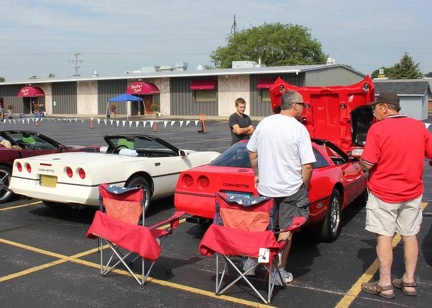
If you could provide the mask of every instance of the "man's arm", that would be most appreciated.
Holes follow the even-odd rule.
[[[249,151],[249,156],[251,164],[251,166],[255,176],[254,181],[256,185],[258,184],[259,180],[258,163],[258,156],[257,152],[255,152]]]
[[[362,166],[368,170],[369,170],[375,165],[371,163],[364,160],[365,159],[360,158],[360,162]]]
[[[309,163],[307,164],[303,164],[302,167],[302,176],[304,185],[307,190],[309,190],[310,186],[310,183],[313,170],[313,163]]]
[[[233,127],[233,132],[238,135],[252,134],[253,130],[253,126],[251,125],[245,128],[242,128],[238,125],[240,124],[234,124]]]
[[[248,135],[252,135],[254,131],[254,128],[252,124],[249,126],[249,131],[247,133]]]

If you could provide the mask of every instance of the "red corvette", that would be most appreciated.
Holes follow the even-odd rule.
[[[358,198],[365,198],[368,173],[362,169],[358,160],[365,142],[367,131],[372,123],[373,116],[372,109],[366,104],[374,99],[374,87],[371,78],[367,77],[361,82],[352,86],[328,87],[305,87],[301,88],[290,85],[279,78],[270,89],[273,110],[277,113],[282,92],[293,89],[301,93],[304,97],[305,107],[301,120],[306,125],[312,138],[313,149],[317,161],[314,166],[309,195],[310,201],[310,216],[307,224],[315,237],[323,241],[331,242],[337,239],[341,231],[341,211]],[[249,159],[246,141],[236,143],[209,164],[182,172],[177,183],[174,202],[176,208],[200,219],[212,219],[214,215],[215,192],[224,192],[230,194],[245,196],[258,194],[254,184],[254,178]]]

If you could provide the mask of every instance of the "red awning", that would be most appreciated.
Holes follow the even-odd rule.
[[[152,83],[139,81],[133,83],[127,88],[126,92],[127,94],[138,95],[147,95],[156,94],[160,93],[159,89]]]
[[[257,88],[260,89],[269,89],[275,82],[277,78],[264,78],[260,79],[257,85]]]
[[[44,97],[45,95],[45,94],[42,89],[38,87],[26,86],[19,91],[18,96],[21,97]]]
[[[197,81],[193,81],[190,87],[190,90],[215,90],[216,88],[217,82],[214,80],[199,80]]]

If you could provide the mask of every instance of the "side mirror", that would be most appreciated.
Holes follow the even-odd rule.
[[[179,156],[182,157],[186,157],[187,155],[187,153],[183,150],[179,150]]]

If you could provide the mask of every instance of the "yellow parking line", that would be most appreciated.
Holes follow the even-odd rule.
[[[37,266],[12,274],[6,276],[0,277],[0,283],[12,279],[27,275],[54,266],[68,262],[71,262],[98,269],[100,268],[100,264],[79,259],[81,257],[89,255],[98,251],[98,248],[96,248],[79,253],[69,257],[64,255],[48,251],[34,247],[3,239],[0,238],[0,242],[9,245],[52,257],[58,258],[58,260]],[[262,304],[225,295],[217,295],[213,292],[208,291],[175,283],[170,282],[149,277],[148,282],[196,294],[226,301],[252,307],[271,307],[271,306]],[[127,276],[130,276],[130,273],[126,271],[117,269],[112,272]],[[136,276],[141,277],[141,274]]]
[[[26,207],[30,206],[39,205],[43,202],[39,201],[38,201],[36,202],[31,203],[15,206],[9,207],[0,209],[0,211],[5,211],[19,208]]]
[[[357,281],[339,302],[334,308],[345,308],[349,307],[356,298],[361,291],[361,285],[369,281],[375,274],[379,268],[379,263],[377,258],[374,261],[361,277]],[[398,245],[401,240],[401,236],[398,234],[392,239],[392,247],[394,248]],[[421,207],[423,211],[428,204],[427,202],[422,202]]]

